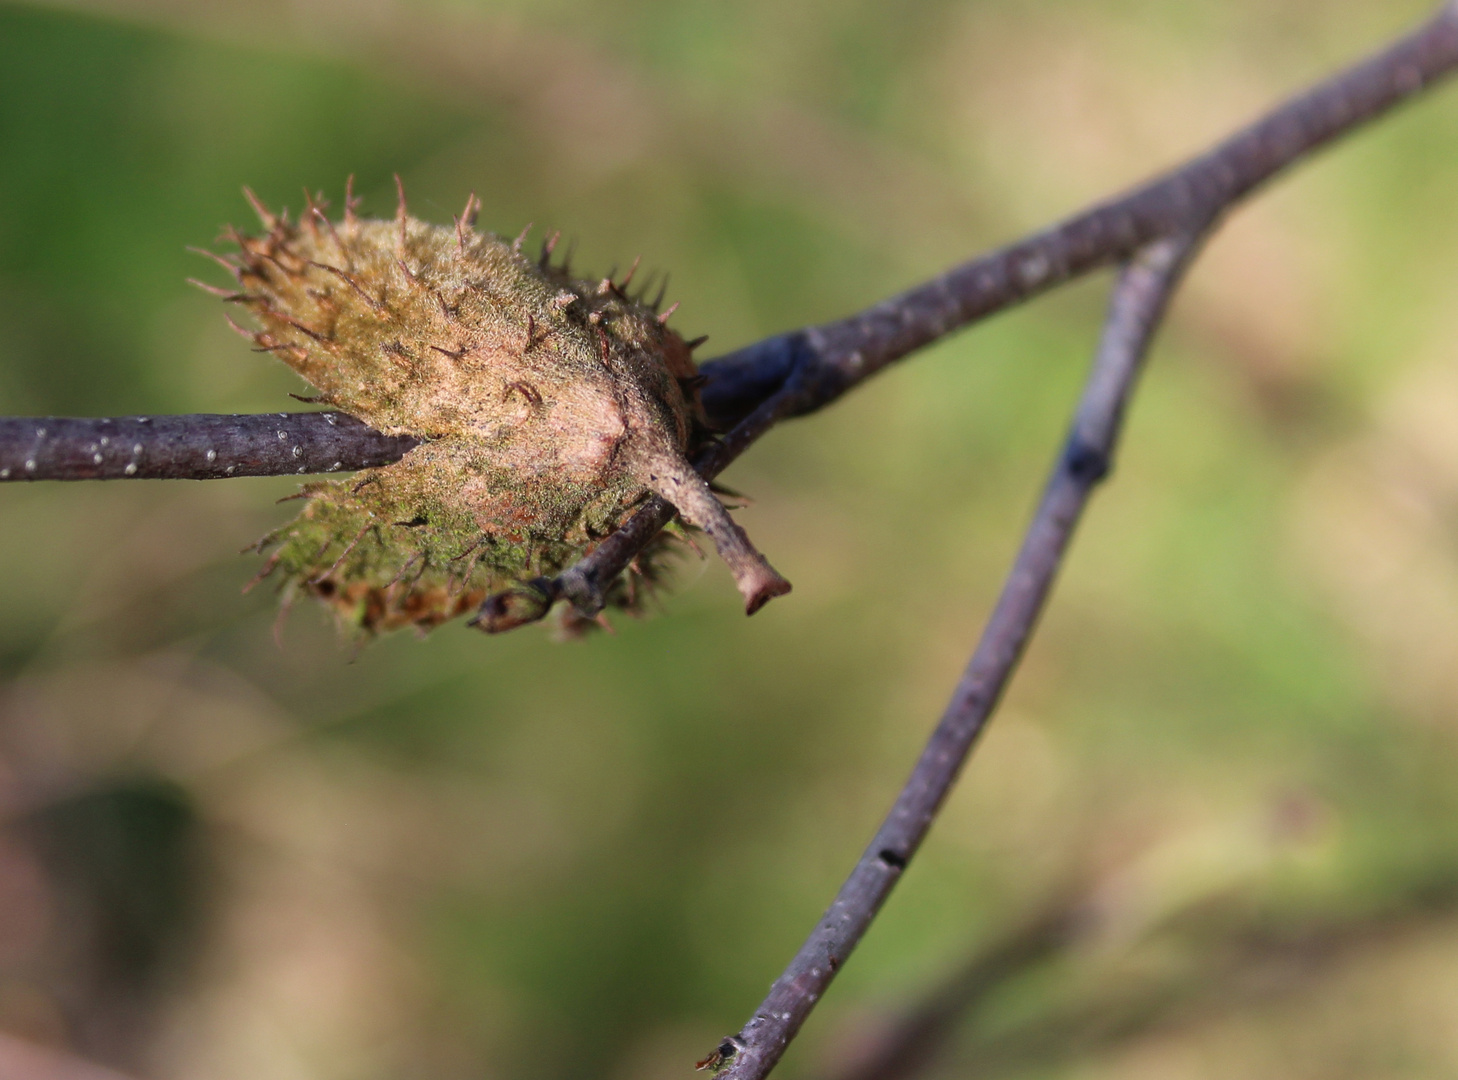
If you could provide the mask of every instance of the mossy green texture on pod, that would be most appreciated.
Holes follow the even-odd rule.
[[[687,344],[655,309],[628,295],[629,279],[578,279],[550,261],[550,242],[539,261],[523,256],[520,245],[473,228],[479,205],[473,197],[452,229],[410,218],[402,191],[394,220],[362,220],[349,193],[337,224],[311,199],[300,224],[274,214],[250,195],[266,230],[260,237],[227,231],[239,253],[220,260],[237,279],[238,291],[212,290],[248,310],[260,329],[239,331],[289,364],[319,392],[317,399],[383,431],[423,440],[398,462],[337,482],[309,483],[298,496],[306,501],[297,519],[261,540],[259,550],[272,550],[264,573],[283,572],[286,599],[302,590],[331,604],[344,624],[370,633],[407,625],[427,629],[472,609],[490,592],[558,573],[618,527],[653,492],[713,539],[752,611],[789,588],[746,538],[687,460],[711,439],[696,393],[697,373]],[[670,537],[664,533],[606,592],[610,605],[635,611],[660,576]]]

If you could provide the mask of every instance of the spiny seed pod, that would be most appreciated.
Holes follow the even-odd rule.
[[[267,230],[261,237],[226,231],[240,254],[218,260],[236,277],[239,291],[211,290],[246,308],[261,328],[239,331],[290,365],[318,390],[318,399],[386,432],[423,440],[396,464],[366,471],[351,482],[311,483],[298,496],[308,501],[296,520],[260,541],[259,550],[275,547],[261,576],[282,568],[289,595],[300,588],[330,603],[345,621],[370,632],[406,625],[429,628],[469,610],[492,590],[559,572],[623,523],[651,491],[672,504],[684,520],[708,534],[732,572],[750,613],[790,588],[757,551],[687,460],[710,439],[696,394],[697,374],[688,346],[656,310],[625,294],[629,281],[575,279],[549,261],[554,239],[535,262],[515,243],[473,229],[480,205],[473,194],[453,230],[409,217],[402,188],[395,220],[361,220],[348,190],[342,222],[332,222],[312,198],[300,225],[274,214],[244,189]],[[657,579],[667,539],[662,536],[607,593],[610,604],[634,610]]]

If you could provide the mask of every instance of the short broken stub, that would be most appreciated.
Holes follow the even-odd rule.
[[[385,432],[423,440],[398,462],[339,481],[307,483],[299,516],[258,543],[270,555],[260,578],[279,571],[286,602],[302,591],[328,603],[344,625],[369,633],[405,626],[427,629],[481,607],[472,624],[494,632],[537,620],[559,603],[551,581],[624,523],[651,492],[673,504],[682,520],[710,537],[733,574],[750,613],[791,588],[749,541],[689,461],[711,438],[697,394],[699,380],[689,346],[657,311],[662,301],[629,292],[632,271],[621,280],[573,278],[566,263],[553,264],[554,236],[535,260],[522,255],[521,245],[474,229],[479,204],[473,196],[452,228],[428,224],[407,215],[403,193],[394,220],[362,219],[348,190],[341,220],[327,217],[322,199],[309,198],[300,223],[271,212],[248,193],[266,229],[261,237],[226,231],[238,253],[213,257],[235,277],[234,288],[203,287],[248,311],[258,329],[237,328],[261,350],[278,356],[317,389],[315,401],[346,412]],[[680,525],[662,532],[603,593],[608,606],[637,613],[660,582],[684,531]],[[562,612],[561,626],[570,633],[593,623],[579,613]]]

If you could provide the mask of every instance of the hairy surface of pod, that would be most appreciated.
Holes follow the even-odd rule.
[[[651,492],[674,504],[683,519],[708,533],[728,563],[751,611],[789,587],[749,543],[687,460],[710,439],[696,395],[697,376],[689,347],[655,310],[628,295],[626,280],[572,278],[565,267],[525,257],[516,243],[474,230],[474,197],[453,229],[410,218],[402,198],[394,220],[359,219],[349,195],[342,221],[335,223],[313,201],[300,225],[255,203],[266,230],[261,237],[227,233],[240,250],[225,262],[239,287],[224,298],[246,308],[260,328],[244,333],[292,367],[318,391],[317,399],[389,433],[423,439],[399,462],[337,482],[308,483],[300,516],[259,543],[271,551],[265,573],[282,570],[288,596],[302,589],[330,603],[347,624],[372,632],[405,625],[428,628],[471,609],[490,591],[559,572],[620,525]],[[662,535],[608,591],[610,604],[635,610],[659,576],[668,538]]]

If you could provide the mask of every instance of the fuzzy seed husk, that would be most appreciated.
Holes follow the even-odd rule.
[[[564,268],[523,256],[519,245],[471,228],[472,202],[454,228],[431,225],[400,211],[394,220],[361,220],[347,195],[344,220],[333,223],[312,200],[301,225],[256,204],[267,230],[259,237],[227,232],[239,252],[228,261],[240,290],[226,299],[245,307],[259,327],[249,336],[298,372],[325,402],[383,431],[424,440],[395,464],[303,487],[299,517],[259,542],[270,554],[263,573],[281,572],[287,598],[304,591],[330,604],[344,625],[369,633],[410,625],[424,630],[474,609],[488,593],[562,571],[625,521],[652,491],[662,495],[713,538],[740,581],[751,608],[788,587],[754,550],[686,461],[711,438],[695,395],[696,371],[688,345],[657,313],[610,280],[572,278]],[[665,533],[608,589],[609,604],[636,611],[661,579],[672,539]]]

